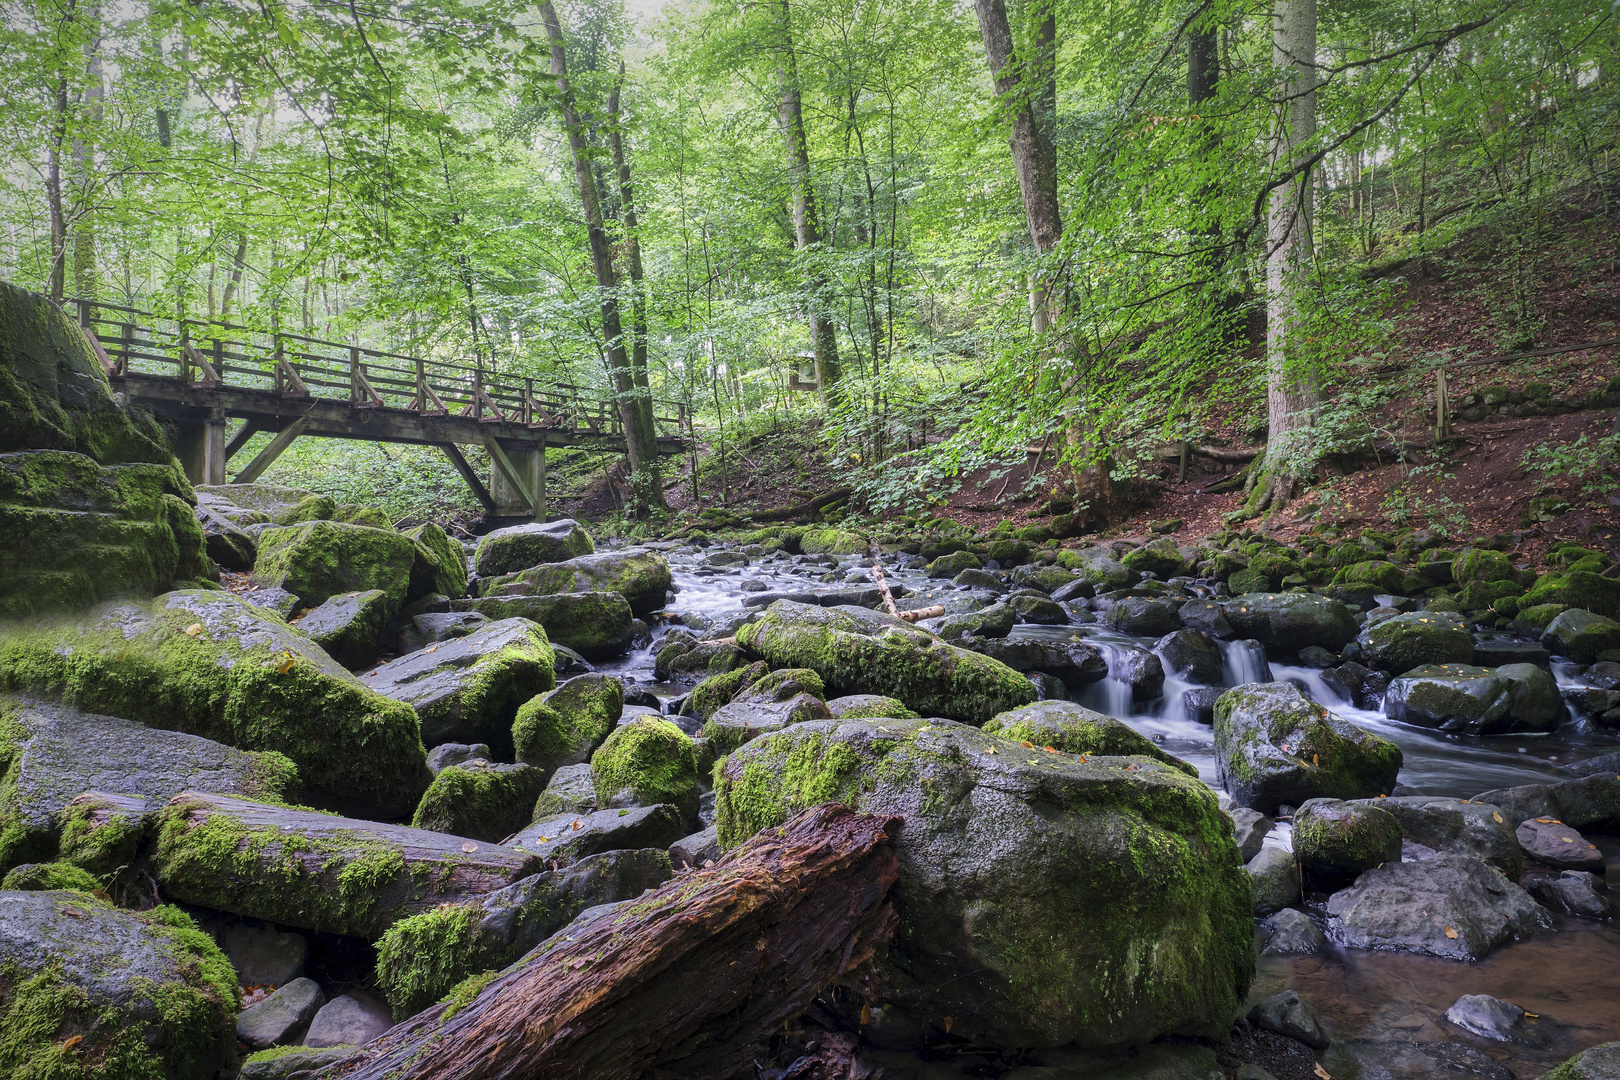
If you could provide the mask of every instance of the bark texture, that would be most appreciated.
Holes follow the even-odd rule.
[[[804,811],[779,829],[765,830],[710,869],[686,873],[637,900],[588,912],[508,969],[445,1021],[442,1005],[424,1011],[370,1044],[358,1056],[319,1074],[322,1080],[514,1080],[533,1077],[632,1080],[642,1077],[753,1077],[761,1043],[798,1015],[816,996],[885,951],[897,920],[887,897],[899,874],[890,839],[900,819],[858,814],[834,803]]]

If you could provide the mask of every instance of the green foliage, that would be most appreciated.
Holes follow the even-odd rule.
[[[1620,488],[1620,479],[1615,468],[1620,460],[1620,432],[1590,440],[1584,433],[1572,442],[1539,444],[1528,449],[1521,459],[1521,467],[1552,479],[1566,477],[1581,481],[1581,490],[1596,495],[1606,495]]]

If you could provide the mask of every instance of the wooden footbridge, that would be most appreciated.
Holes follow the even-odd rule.
[[[103,362],[114,390],[176,422],[179,432],[177,452],[193,483],[225,483],[232,459],[256,433],[271,432],[270,444],[228,478],[233,482],[253,482],[300,436],[428,445],[441,448],[488,513],[545,518],[545,448],[624,449],[623,425],[607,391],[501,375],[474,363],[450,363],[284,333],[268,333],[224,323],[162,317],[100,301],[71,300],[79,321]],[[682,452],[690,437],[690,416],[682,403],[653,399],[660,454]],[[484,447],[492,463],[487,487],[460,449],[464,446]],[[232,418],[242,422],[227,436]]]

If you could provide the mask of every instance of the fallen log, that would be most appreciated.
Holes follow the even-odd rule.
[[[361,1053],[318,1074],[321,1080],[484,1080],[544,1077],[631,1080],[645,1076],[752,1077],[759,1045],[797,1016],[818,995],[885,951],[897,921],[887,897],[899,873],[890,839],[901,820],[860,814],[837,804],[823,804],[753,838],[709,869],[686,873],[635,900],[586,912],[488,984],[446,1020],[444,1003],[423,1011],[366,1046]]]
[[[1245,447],[1225,448],[1206,445],[1196,445],[1188,444],[1187,449],[1193,455],[1228,464],[1242,464],[1253,460],[1265,447]],[[1183,445],[1178,443],[1156,447],[1153,456],[1160,461],[1179,461]]]
[[[896,612],[897,617],[908,622],[914,622],[924,619],[934,618],[945,614],[945,607],[941,605],[933,605],[923,608]]]
[[[743,516],[759,522],[780,521],[815,514],[823,508],[849,496],[853,490],[848,486],[841,486],[801,504],[744,514]]]

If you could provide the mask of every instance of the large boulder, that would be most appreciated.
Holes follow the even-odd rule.
[[[382,634],[388,621],[390,604],[387,593],[379,589],[334,595],[296,621],[294,625],[341,664],[352,670],[370,665],[379,657]]]
[[[185,914],[169,905],[142,912],[125,911],[80,892],[0,892],[0,1049],[0,1060],[9,1076],[20,1078],[163,1078],[167,1080],[212,1080],[220,1074],[234,1074],[237,1062],[235,1025],[239,995],[236,973],[214,942]]]
[[[1105,613],[1108,625],[1125,634],[1153,637],[1157,638],[1175,631],[1181,624],[1179,614],[1180,602],[1169,598],[1139,597],[1125,597],[1114,603]]]
[[[531,820],[533,808],[549,777],[547,773],[530,765],[497,763],[477,758],[438,771],[411,820],[412,828],[425,829],[492,843],[497,843],[514,834]]]
[[[816,720],[763,736],[732,754],[716,775],[717,823],[727,849],[805,808],[829,800],[906,821],[894,842],[902,871],[893,896],[901,917],[886,976],[890,999],[919,1018],[953,1017],[955,1036],[1007,1046],[1054,1046],[1073,1042],[1084,1048],[1144,1043],[1164,1034],[1212,1035],[1226,1032],[1253,971],[1252,894],[1227,823],[1207,786],[1149,757],[1082,757],[1032,749],[945,719]]]
[[[361,677],[367,688],[412,707],[420,722],[422,740],[427,746],[448,742],[488,743],[501,757],[510,746],[512,725],[521,704],[554,687],[554,656],[544,629],[530,620],[515,618],[490,623],[471,634],[441,642],[382,665]]]
[[[1160,638],[1154,645],[1154,650],[1170,673],[1184,681],[1203,686],[1220,686],[1224,675],[1224,658],[1220,649],[1206,633],[1190,628],[1183,628]]]
[[[123,812],[138,832],[138,818],[188,789],[278,800],[297,794],[296,768],[281,754],[245,752],[200,737],[159,729],[40,701],[0,698],[0,872],[19,862],[55,859],[60,843],[66,857],[98,875],[116,869],[94,856],[114,838],[111,831],[89,841],[95,814],[90,806],[72,806],[81,794],[90,790],[117,793]]]
[[[1357,639],[1367,665],[1394,675],[1428,664],[1465,664],[1472,660],[1474,645],[1466,623],[1461,617],[1434,611],[1422,611],[1396,615],[1370,625]]]
[[[1042,749],[1051,749],[1079,756],[1147,756],[1197,778],[1196,767],[1169,754],[1150,739],[1116,719],[1068,701],[1048,700],[1007,711],[991,719],[983,728],[984,732]]]
[[[1549,622],[1541,637],[1541,644],[1553,653],[1587,665],[1594,662],[1599,654],[1620,649],[1620,623],[1578,608],[1571,608],[1560,613]]]
[[[1255,639],[1277,654],[1293,654],[1313,645],[1336,653],[1356,637],[1359,629],[1349,608],[1340,601],[1309,593],[1262,593],[1245,595],[1228,601],[1222,606],[1222,612],[1237,637]]]
[[[1542,1076],[1539,1080],[1615,1080],[1620,1077],[1620,1041],[1595,1046],[1575,1055]]]
[[[1498,807],[1510,825],[1516,827],[1528,818],[1552,817],[1576,829],[1614,830],[1620,827],[1620,774],[1609,771],[1557,783],[1525,785],[1492,790],[1475,796],[1474,801]]]
[[[541,865],[554,868],[567,866],[590,856],[610,851],[651,848],[666,849],[689,832],[689,817],[673,804],[660,803],[647,806],[609,808],[568,812],[537,820],[523,829],[510,845],[513,850],[535,857]]]
[[[1573,570],[1566,573],[1553,573],[1541,575],[1521,600],[1521,608],[1553,604],[1582,609],[1609,619],[1620,619],[1620,579],[1604,577],[1597,573]]]
[[[1402,950],[1461,960],[1477,961],[1503,943],[1548,932],[1552,927],[1552,917],[1523,890],[1496,869],[1473,857],[1447,854],[1416,862],[1389,862],[1362,875],[1353,886],[1334,894],[1328,901],[1329,934],[1342,944],[1357,948]]]
[[[774,668],[808,668],[819,673],[829,694],[871,693],[895,697],[916,711],[981,724],[1002,711],[1035,701],[1035,687],[1025,676],[988,657],[949,645],[921,630],[861,609],[816,607],[778,600],[758,620],[737,630],[737,644],[766,660]]]
[[[466,594],[468,579],[468,559],[460,543],[453,539],[437,524],[428,523],[405,530],[400,533],[416,545],[416,557],[412,564],[410,593],[414,596],[424,596],[435,592],[455,599]]]
[[[511,576],[481,583],[485,595],[528,593],[543,595],[562,593],[614,592],[623,596],[637,616],[646,616],[663,608],[672,585],[670,568],[665,556],[646,551],[629,550],[604,552],[536,566]]]
[[[196,488],[200,501],[205,499],[215,508],[231,517],[240,526],[259,523],[291,524],[301,520],[329,517],[335,509],[335,500],[305,489],[258,483],[243,484],[200,485]],[[324,507],[325,513],[314,512],[318,506]]]
[[[673,874],[668,854],[662,849],[611,850],[582,859],[568,867],[536,874],[494,892],[408,918],[392,925],[378,944],[377,978],[397,1017],[406,1018],[442,998],[467,977],[504,968],[563,927],[586,908],[631,899],[665,882]]]
[[[1510,665],[1496,670],[1464,664],[1432,664],[1415,668],[1392,680],[1384,696],[1384,711],[1391,719],[1408,724],[1470,735],[1490,735],[1551,730],[1564,717],[1560,702],[1546,688],[1552,677],[1531,665]]]
[[[548,778],[560,767],[587,762],[617,725],[624,708],[624,685],[619,679],[590,672],[568,680],[549,693],[534,697],[519,708],[511,731],[516,761],[535,766]]]
[[[1313,878],[1330,882],[1347,879],[1390,861],[1399,861],[1402,854],[1402,831],[1396,818],[1367,799],[1348,802],[1331,799],[1311,799],[1300,806],[1294,814],[1292,840],[1293,851],[1303,870]]]
[[[1273,815],[1281,805],[1297,806],[1312,798],[1352,799],[1390,793],[1403,760],[1399,746],[1357,727],[1309,699],[1290,682],[1249,683],[1224,692],[1215,706],[1216,765],[1219,781],[1239,804]]]
[[[374,589],[384,590],[395,609],[404,605],[409,594],[412,568],[418,553],[413,541],[391,530],[319,520],[269,529],[260,534],[253,578],[262,585],[282,588],[296,595],[305,606],[318,606],[334,595]]]
[[[747,700],[731,702],[716,710],[704,724],[700,732],[717,754],[725,754],[762,734],[806,721],[832,718],[832,713],[822,699],[809,693],[799,693],[778,701]]]
[[[256,558],[257,542],[253,535],[240,527],[236,519],[244,513],[233,507],[223,507],[214,500],[199,495],[193,514],[204,535],[206,554],[223,569],[240,572],[250,571]]]
[[[489,578],[522,570],[544,563],[554,563],[594,553],[595,547],[592,537],[573,519],[560,519],[552,522],[522,524],[492,531],[479,540],[474,555],[474,565],[479,577]]]
[[[247,750],[274,750],[295,763],[307,797],[327,806],[385,816],[409,814],[429,781],[417,718],[407,706],[376,693],[274,615],[226,592],[194,590],[168,593],[150,602],[106,605],[79,619],[12,628],[0,638],[0,687],[62,699],[84,710],[134,720],[152,727],[183,731]]]
[[[590,659],[600,659],[620,655],[629,649],[633,636],[633,611],[623,596],[615,592],[580,592],[554,595],[524,595],[470,598],[452,601],[452,609],[459,612],[477,612],[497,621],[515,618],[528,619],[543,626],[551,641],[573,650]]]
[[[1479,859],[1501,870],[1510,880],[1517,881],[1523,872],[1523,854],[1512,827],[1498,808],[1483,801],[1427,796],[1398,796],[1364,800],[1353,804],[1379,809],[1393,816],[1399,826],[1408,857],[1426,857],[1434,853],[1464,855]]]
[[[962,647],[991,658],[1020,673],[1042,672],[1056,677],[1067,686],[1077,688],[1106,678],[1109,673],[1107,661],[1098,647],[1075,637],[1065,642],[1045,637],[1009,636],[1001,638],[989,637],[972,637],[956,642]]]
[[[268,921],[281,926],[374,939],[400,918],[498,889],[540,870],[536,856],[509,848],[433,831],[347,818],[319,812],[225,796],[186,792],[158,811],[148,858],[152,874],[166,895],[180,902]]]
[[[591,757],[594,784],[599,804],[605,805],[621,792],[628,791],[639,805],[669,804],[679,807],[687,819],[696,818],[699,802],[699,779],[693,740],[671,721],[651,716],[638,716],[618,725]]]
[[[1124,553],[1119,562],[1128,569],[1139,572],[1151,572],[1161,579],[1166,579],[1187,573],[1188,566],[1173,539],[1169,537],[1163,537]]]

